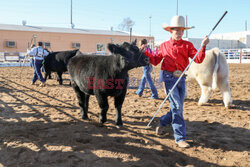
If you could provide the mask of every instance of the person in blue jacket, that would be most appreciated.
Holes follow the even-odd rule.
[[[45,86],[45,80],[42,75],[41,72],[41,68],[43,64],[42,63],[44,59],[44,57],[48,55],[50,53],[48,52],[43,48],[43,44],[42,42],[38,42],[38,47],[35,47],[31,49],[28,53],[29,55],[34,57],[34,63],[33,65],[34,69],[34,73],[32,81],[32,84],[33,86],[38,78],[41,82],[40,86]]]

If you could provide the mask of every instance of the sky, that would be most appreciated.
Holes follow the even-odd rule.
[[[218,26],[213,32],[212,34],[245,31],[245,29],[250,30],[250,0],[155,0],[86,0],[72,0],[72,20],[76,28],[110,30],[111,26],[115,30],[119,30],[118,26],[124,19],[129,17],[134,23],[132,34],[139,35],[154,36],[156,41],[164,41],[170,39],[170,33],[162,29],[162,24],[165,23],[170,24],[172,17],[178,14],[187,17],[188,26],[194,26],[196,27],[188,31],[188,37],[193,38],[202,38],[210,33],[213,27],[224,13],[225,11],[229,11],[227,14]],[[71,0],[0,0],[0,24],[14,24],[21,25],[24,19],[28,25],[37,26],[64,27],[71,28]],[[177,1],[178,1],[178,9],[177,6]]]

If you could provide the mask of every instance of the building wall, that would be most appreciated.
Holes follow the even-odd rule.
[[[246,48],[250,48],[250,35],[247,35],[246,38]]]
[[[246,44],[243,43],[238,40],[228,40],[214,39],[210,39],[210,41],[206,48],[208,49],[212,49],[212,48],[216,47],[220,49],[231,49],[246,48]],[[184,40],[187,40],[193,43],[195,48],[199,48],[201,43],[203,39],[199,38],[189,38]]]
[[[239,40],[240,38],[244,38],[247,36],[245,35],[250,35],[250,31],[243,31],[239,32],[232,32],[228,33],[216,34],[211,34],[210,38],[212,39],[216,39],[231,40]]]
[[[105,44],[106,50],[104,51],[108,52],[107,48],[107,44],[112,42],[115,43],[121,43],[125,41],[129,42],[131,37],[127,36],[104,35],[88,34],[84,34],[62,33],[43,32],[21,31],[0,30],[0,52],[26,52],[28,47],[34,34],[36,34],[37,38],[36,37],[36,42],[40,41],[45,42],[50,42],[52,52],[53,51],[71,50],[74,49],[71,44],[74,42],[80,43],[80,51],[85,52],[96,52],[97,50],[96,44]],[[154,37],[138,36],[132,36],[132,39],[135,39],[140,40],[144,38],[154,41]],[[15,41],[16,43],[16,47],[12,48],[7,47],[6,45],[6,41]]]

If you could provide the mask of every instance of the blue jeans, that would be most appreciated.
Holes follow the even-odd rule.
[[[42,61],[43,60],[35,60],[34,63],[34,73],[32,81],[32,83],[35,83],[38,78],[41,82],[45,82],[45,80],[42,75],[41,73]]]
[[[142,76],[140,84],[136,93],[137,95],[142,96],[143,92],[144,91],[146,82],[147,82],[150,88],[153,100],[154,99],[158,99],[158,95],[156,87],[155,87],[152,79],[150,74],[152,71],[152,66],[150,65],[146,65],[148,66],[143,66],[143,78]]]
[[[170,124],[172,124],[172,126],[176,143],[187,140],[186,139],[186,127],[185,122],[183,116],[183,108],[185,93],[185,77],[184,78],[183,76],[177,85],[172,92],[168,99],[170,103],[170,111],[165,115],[161,116],[160,121],[160,126],[166,126]],[[165,71],[163,71],[162,76],[165,86],[167,92],[168,94],[178,79],[172,75],[174,74],[170,74]]]
[[[33,67],[34,65],[34,59],[32,57],[30,60],[30,67]]]

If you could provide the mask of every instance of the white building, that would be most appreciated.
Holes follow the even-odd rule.
[[[241,32],[224,33],[220,34],[211,34],[210,38],[210,42],[207,47],[207,49],[211,49],[212,48],[217,47],[221,49],[237,49],[246,48],[250,48],[250,31],[245,31]],[[202,40],[202,38],[187,38],[184,40],[187,40],[193,43],[196,48],[199,48]]]

